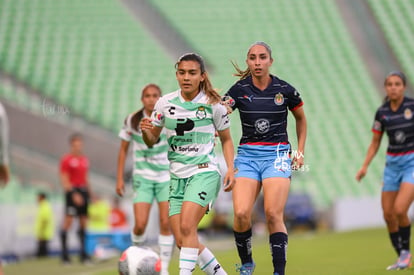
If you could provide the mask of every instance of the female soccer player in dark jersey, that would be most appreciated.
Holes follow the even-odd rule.
[[[290,186],[291,168],[297,169],[303,166],[303,157],[305,146],[307,124],[299,93],[288,83],[269,73],[269,69],[273,62],[270,46],[263,42],[256,42],[248,50],[246,63],[248,67],[244,72],[235,65],[240,80],[233,85],[225,96],[224,103],[233,109],[238,108],[243,131],[235,164],[236,182],[233,188],[234,226],[234,232],[236,244],[242,265],[238,267],[239,274],[252,274],[255,267],[252,257],[251,244],[252,231],[251,226],[251,217],[253,206],[260,191],[263,187],[264,206],[268,230],[270,235],[269,239],[272,255],[274,274],[283,275],[285,271],[288,236],[283,217],[283,213]],[[288,109],[292,112],[296,121],[296,129],[298,141],[298,152],[293,160],[290,159],[290,146],[287,131],[287,121]]]
[[[389,139],[388,144],[386,160],[386,165],[384,171],[382,193],[382,202],[383,214],[389,233],[392,244],[399,257],[396,263],[387,267],[387,270],[405,269],[411,266],[411,256],[409,244],[411,227],[409,218],[407,212],[414,198],[414,99],[405,97],[404,93],[406,86],[406,78],[404,74],[400,72],[391,72],[386,78],[384,84],[387,96],[385,102],[377,111],[372,129],[373,137],[361,169],[357,173],[356,178],[359,182],[367,172],[368,166],[376,154],[380,145],[383,134],[385,131]]]

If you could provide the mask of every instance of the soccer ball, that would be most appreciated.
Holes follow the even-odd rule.
[[[156,275],[160,274],[161,268],[161,262],[160,258],[157,253],[148,247],[144,247],[130,246],[122,254],[119,260],[118,265],[118,270],[120,275]]]

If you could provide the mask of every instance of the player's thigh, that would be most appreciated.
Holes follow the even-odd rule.
[[[260,191],[261,187],[261,183],[256,179],[242,177],[238,177],[234,186],[232,190],[233,206],[236,217],[239,214],[243,215],[247,215],[250,217],[251,211],[252,213],[253,206]]]
[[[402,182],[400,186],[400,189],[397,194],[394,205],[394,211],[399,215],[407,213],[410,206],[414,199],[414,182]]]
[[[393,217],[394,215],[394,209],[395,201],[397,197],[398,191],[382,191],[381,196],[381,204],[383,212],[384,218],[387,220]]]
[[[290,185],[290,178],[275,177],[263,179],[262,185],[263,189],[264,207],[266,215],[283,215],[284,208],[286,204],[289,193]]]
[[[159,212],[159,216],[160,230],[162,235],[169,235],[170,233],[169,215],[169,205],[168,201],[158,202]]]
[[[182,207],[181,213],[182,217],[187,217],[182,219],[181,220],[181,224],[180,222],[181,230],[189,230],[194,232],[198,230],[197,229],[199,223],[205,214],[208,209],[208,204],[204,206],[203,206],[198,203],[197,203],[190,201],[184,201]]]

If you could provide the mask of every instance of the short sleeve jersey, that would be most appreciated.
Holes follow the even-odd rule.
[[[376,112],[372,130],[374,132],[381,133],[386,132],[389,140],[387,151],[387,155],[400,155],[408,153],[414,153],[414,99],[405,97],[400,107],[395,112],[390,109],[390,102],[385,102]]]
[[[133,174],[157,182],[164,182],[169,180],[169,163],[167,157],[168,144],[167,143],[165,131],[161,132],[160,138],[156,144],[150,148],[145,143],[142,137],[142,133],[139,127],[140,120],[145,117],[148,117],[143,110],[131,114],[126,117],[123,128],[119,131],[119,138],[128,142],[132,142],[133,148],[133,161],[134,165]]]
[[[208,104],[208,99],[206,95],[202,90],[192,101],[185,101],[181,95],[181,91],[179,90],[161,97],[157,102],[152,115],[152,123],[156,126],[161,127],[165,127],[169,146],[168,154],[168,158],[170,162],[170,172],[177,177],[182,178],[187,178],[198,173],[208,171],[218,171],[217,162],[214,154],[215,132],[225,130],[231,125],[228,117],[226,108],[220,104]]]
[[[271,75],[272,80],[270,84],[263,92],[253,85],[251,76],[237,82],[232,86],[225,96],[232,108],[239,110],[242,127],[242,137],[240,141],[240,145],[246,144],[259,145],[276,145],[282,143],[288,143],[287,124],[288,109],[292,111],[302,106],[303,102],[298,91],[288,83],[280,79],[275,76]]]
[[[76,156],[69,154],[66,155],[61,158],[60,168],[60,172],[68,174],[70,184],[74,187],[81,188],[86,187],[87,183],[87,178],[89,167],[89,159],[85,156]]]

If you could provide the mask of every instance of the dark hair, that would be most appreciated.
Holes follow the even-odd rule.
[[[240,68],[236,62],[232,61],[231,62],[233,66],[236,70],[236,73],[232,75],[239,77],[241,79],[243,79],[251,75],[251,72],[249,68],[247,68],[244,70],[240,69]],[[266,43],[262,41],[258,41],[254,43],[249,47],[247,54],[248,55],[250,51],[253,46],[260,45],[264,47],[269,54],[270,58],[272,58],[272,51],[270,46]]]
[[[406,86],[406,77],[404,73],[400,71],[391,71],[391,72],[386,75],[388,76],[386,76],[384,81],[384,85],[386,85],[386,83],[389,77],[393,76],[397,76],[401,78],[402,81],[404,86]]]
[[[46,193],[42,192],[39,192],[38,194],[38,198],[42,199],[46,199],[47,197]]]
[[[141,95],[141,99],[142,99],[146,90],[150,88],[154,88],[158,90],[159,92],[160,97],[162,94],[161,88],[157,85],[153,83],[151,83],[146,85],[142,88]]]
[[[72,134],[69,138],[69,142],[72,143],[77,140],[83,140],[83,136],[79,133],[76,133]]]
[[[399,76],[402,81],[404,86],[406,86],[407,81],[404,73],[400,71],[392,71],[386,75],[384,82],[384,86],[385,86],[389,77],[394,76]],[[389,99],[388,96],[385,96],[383,100],[383,104],[384,103],[390,100]]]
[[[195,53],[186,53],[179,58],[175,65],[176,70],[181,61],[194,61],[198,63],[200,65],[200,69],[201,73],[205,75],[205,79],[200,84],[200,85],[199,89],[204,91],[206,94],[208,98],[209,104],[213,104],[217,103],[221,101],[221,97],[213,87],[210,81],[207,73],[205,68],[205,64],[203,58],[199,55]]]

